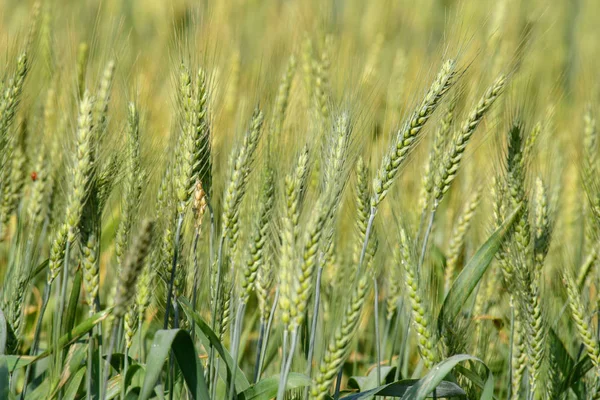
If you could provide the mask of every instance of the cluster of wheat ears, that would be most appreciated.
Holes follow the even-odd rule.
[[[596,305],[600,304],[600,158],[596,120],[599,92],[586,78],[586,69],[594,70],[597,27],[586,17],[597,9],[593,1],[550,6],[534,1],[285,1],[188,2],[130,1],[77,2],[58,0],[29,4],[5,0],[0,22],[2,60],[0,84],[0,399],[197,399],[206,400],[454,398],[485,399],[600,399],[600,330]]]

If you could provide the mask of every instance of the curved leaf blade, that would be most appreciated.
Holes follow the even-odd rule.
[[[401,397],[414,385],[420,381],[416,379],[409,379],[398,381],[359,393],[344,397],[343,400],[368,400],[372,399],[376,396]],[[441,398],[462,397],[466,395],[463,389],[453,382],[443,381],[436,387],[436,397]],[[432,397],[431,393],[428,397]]]
[[[470,360],[481,363],[484,367],[487,373],[487,378],[482,392],[481,400],[491,400],[493,397],[494,382],[493,375],[487,366],[483,361],[476,357],[463,354],[450,357],[435,365],[432,370],[403,394],[402,400],[423,400],[429,396],[458,363]]]
[[[149,399],[153,392],[156,384],[163,370],[163,366],[171,351],[173,351],[185,381],[194,399],[208,399],[210,398],[206,384],[204,380],[204,371],[193,342],[188,332],[178,329],[171,330],[160,330],[156,332],[149,354],[146,365],[146,372],[140,395],[140,400],[145,400]]]
[[[74,343],[89,332],[99,323],[109,316],[113,308],[109,308],[99,312],[88,318],[82,322],[66,334],[59,338],[58,345],[59,350]],[[35,357],[34,362],[51,354],[55,350],[52,347]]]
[[[199,337],[204,347],[208,349],[212,345],[219,355],[225,362],[226,368],[226,382],[228,386],[232,376],[232,370],[234,366],[233,360],[230,354],[224,347],[217,336],[197,312],[193,311],[190,303],[185,298],[180,298],[179,302],[188,318],[194,322],[199,329]],[[236,393],[241,393],[251,386],[242,370],[238,367],[236,374],[235,387]]]
[[[445,321],[453,321],[459,314],[461,309],[483,276],[512,226],[520,212],[519,206],[506,220],[488,239],[477,251],[468,263],[462,270],[446,296],[438,317],[438,330],[441,330]]]
[[[279,375],[278,375],[263,379],[245,390],[238,396],[239,400],[269,400],[276,397],[279,383]],[[304,387],[311,384],[311,379],[307,376],[303,374],[291,372],[288,377],[288,380],[286,386],[286,390]]]

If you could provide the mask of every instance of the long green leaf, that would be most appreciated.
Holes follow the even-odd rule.
[[[74,277],[71,291],[64,321],[64,328],[62,332],[70,332],[74,326],[79,299],[82,281],[83,276],[81,268],[78,268],[76,272]]]
[[[400,397],[404,396],[409,389],[420,381],[412,378],[407,380],[403,380],[380,386],[376,388],[350,395],[343,398],[343,400],[368,400],[372,399],[376,396]],[[466,395],[463,389],[453,382],[441,381],[435,389],[437,398],[442,398],[461,397]],[[426,397],[433,397],[432,392]]]
[[[81,369],[85,369],[84,360],[87,355],[87,346],[74,346],[69,351],[66,362],[66,366],[63,369],[61,374],[52,386],[52,393],[50,397],[54,397],[66,385],[74,378]]]
[[[74,328],[68,333],[59,338],[58,344],[59,350],[72,344],[88,333],[99,323],[109,316],[113,308],[108,308],[93,315],[85,320]],[[53,353],[54,349],[50,348],[38,355],[34,361],[36,361]]]
[[[146,372],[140,395],[140,400],[145,400],[149,399],[160,376],[163,370],[163,366],[168,357],[170,352],[173,351],[180,369],[193,398],[198,399],[210,399],[209,394],[204,378],[204,373],[202,365],[195,349],[194,344],[188,332],[180,329],[174,329],[170,330],[160,330],[156,332],[149,354],[146,365]]]
[[[454,370],[462,375],[469,380],[470,380],[473,385],[483,391],[486,387],[487,381],[484,381],[477,373],[472,370],[461,365],[456,365]],[[496,399],[496,395],[491,398]]]
[[[231,372],[234,366],[233,360],[231,356],[221,343],[217,336],[199,314],[193,311],[190,303],[185,298],[180,298],[179,301],[187,317],[194,322],[199,329],[199,337],[204,347],[209,348],[211,344],[225,362],[227,375],[225,380],[228,387],[232,374]],[[238,367],[236,374],[235,385],[236,393],[240,393],[247,389],[250,385],[243,371]]]
[[[72,344],[91,331],[95,325],[107,318],[109,316],[111,309],[107,309],[95,314],[78,325],[70,332],[59,339],[59,349],[62,349],[66,346]],[[7,365],[10,371],[25,367],[46,357],[53,353],[54,349],[50,348],[36,356],[0,355],[0,362],[5,362]]]
[[[381,382],[377,382],[377,369],[372,369],[367,376],[354,376],[350,377],[348,381],[348,385],[350,388],[357,389],[361,392],[377,388],[384,384],[393,382],[394,373],[396,368],[389,366],[381,366],[380,370],[381,374]]]
[[[441,331],[445,321],[453,321],[459,314],[463,306],[483,276],[505,238],[520,211],[519,206],[506,220],[488,239],[477,251],[459,275],[446,296],[438,318],[438,329]]]
[[[279,375],[278,375],[263,379],[255,384],[249,387],[238,395],[239,400],[269,400],[275,397],[277,394],[279,383]],[[288,376],[288,380],[286,386],[286,390],[304,387],[311,384],[311,379],[307,376],[303,374],[291,372]]]
[[[74,400],[76,397],[84,377],[85,377],[86,367],[84,366],[76,372],[70,380],[64,391],[63,400]]]
[[[43,271],[45,271],[49,264],[49,259],[47,258],[39,264],[36,268],[32,270],[29,279],[32,280],[36,276]]]
[[[483,361],[473,356],[461,354],[450,357],[435,365],[432,370],[403,394],[402,400],[422,400],[428,397],[452,370],[458,363],[470,360],[481,363],[484,367],[487,373],[487,377],[481,398],[481,400],[491,400],[493,397],[494,382],[492,373]]]
[[[31,364],[39,359],[34,356],[7,355],[0,355],[0,362],[5,362],[11,372],[17,369],[25,367],[30,364]]]

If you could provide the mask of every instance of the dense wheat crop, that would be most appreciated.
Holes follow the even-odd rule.
[[[600,147],[596,120],[600,114],[598,1],[460,0],[264,0],[198,1],[168,0],[0,0],[0,399],[198,399],[205,400],[380,399],[600,399]]]

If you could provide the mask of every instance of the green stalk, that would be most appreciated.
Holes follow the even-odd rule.
[[[30,350],[30,356],[35,356],[37,353],[39,345],[39,340],[41,332],[43,319],[49,301],[51,289],[51,285],[46,279],[43,295],[42,303],[36,323],[33,341]],[[32,377],[33,369],[35,364],[29,364],[26,369],[25,375],[25,379],[23,389],[20,396],[20,400],[25,400],[25,396],[27,391],[28,385]]]
[[[280,377],[279,387],[278,388],[277,400],[284,400],[285,393],[287,381],[294,355],[297,344],[298,334],[298,329],[296,326],[291,332],[289,352],[286,359],[285,356],[282,362],[282,373]],[[287,331],[284,331],[284,348],[285,350],[286,341]]]
[[[379,321],[378,314],[379,316],[378,296],[379,298],[377,278],[374,275],[373,279],[374,291],[374,313],[376,352],[377,361],[376,368],[377,386],[381,385],[381,351]]]
[[[127,373],[129,365],[128,357],[129,351],[129,350],[126,345],[125,347],[124,356],[124,365],[122,374],[121,395],[121,400],[125,400],[126,392],[126,383]]]
[[[246,305],[243,301],[238,307],[236,315],[232,337],[232,354],[233,366],[232,377],[229,388],[229,392],[228,398],[233,400],[236,394],[235,391],[235,382],[238,366],[238,357],[239,345],[244,316]]]
[[[163,326],[163,329],[168,329],[169,316],[172,305],[172,300],[173,288],[176,274],[176,270],[179,247],[180,236],[183,223],[184,215],[180,214],[178,218],[175,240],[174,245],[174,252],[172,262],[172,268],[168,286],[166,304],[166,308]]]
[[[215,297],[213,303],[212,316],[211,327],[214,333],[216,327],[217,315],[220,293],[221,280],[222,258],[223,247],[226,235],[223,233],[220,239],[218,250],[217,261],[217,273],[215,293]],[[216,371],[214,363],[215,361],[215,353],[214,348],[211,343],[209,354],[209,362],[208,367],[210,371],[210,375],[209,384],[212,384],[213,380],[215,380],[217,369]],[[211,221],[211,231],[213,230]],[[211,219],[212,222],[212,216]]]
[[[320,300],[320,290],[323,267],[319,266],[317,272],[315,291],[312,320],[307,361],[307,367],[306,374],[309,378],[312,373],[312,363],[316,338],[316,329],[318,321],[318,315]],[[307,386],[304,392],[304,398],[308,398],[310,388]]]
[[[279,297],[279,288],[277,288],[276,291],[270,315],[267,324],[265,331],[265,335],[263,344],[261,348],[261,351],[259,355],[259,365],[258,370],[255,381],[259,381],[261,376],[264,364],[264,360],[266,353],[268,342],[273,321],[275,312]]]
[[[106,400],[108,386],[108,382],[110,371],[110,364],[114,347],[116,343],[117,332],[120,325],[119,317],[115,322],[113,327],[109,346],[108,351],[104,365],[104,369],[103,380],[101,387],[100,400]]]

